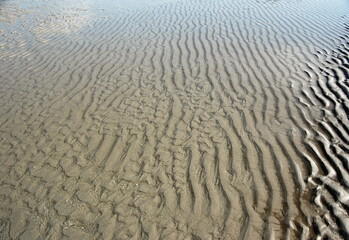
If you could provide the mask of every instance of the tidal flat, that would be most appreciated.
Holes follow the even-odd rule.
[[[0,239],[174,239],[178,240],[221,239],[349,239],[349,2],[345,0],[273,0],[114,0],[93,1],[89,0],[0,0]]]

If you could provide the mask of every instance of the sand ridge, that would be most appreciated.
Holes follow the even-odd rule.
[[[348,26],[345,18],[331,12],[326,17],[313,10],[312,4],[327,6],[326,1],[302,1],[295,3],[283,1],[167,1],[136,6],[105,8],[89,1],[67,1],[61,3],[42,1],[43,5],[11,5],[14,1],[2,3],[2,12],[7,12],[15,22],[1,19],[0,26],[0,133],[0,238],[9,239],[308,239],[319,237],[337,239],[348,239],[348,151],[348,101]],[[16,19],[16,9],[27,12]],[[339,13],[346,12],[337,2]]]

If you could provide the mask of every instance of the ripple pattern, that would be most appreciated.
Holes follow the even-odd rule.
[[[347,18],[329,14],[324,16],[302,5],[316,4],[327,8],[326,0],[306,0],[295,3],[287,1],[217,1],[211,0],[173,1],[122,9],[103,9],[84,0],[68,6],[69,0],[59,3],[46,3],[37,9],[35,4],[26,10],[9,1],[0,10],[12,18],[0,18],[0,239],[349,239],[349,43]]]

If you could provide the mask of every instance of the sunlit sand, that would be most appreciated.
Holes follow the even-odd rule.
[[[222,0],[90,1],[77,0],[50,1],[8,0],[0,3],[0,239],[284,239],[349,239],[348,195],[349,177],[349,63],[348,52],[349,6],[347,1],[303,0],[296,1]]]

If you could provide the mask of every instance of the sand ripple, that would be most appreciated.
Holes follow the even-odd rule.
[[[348,11],[343,0],[330,4],[323,0],[286,1],[224,0],[163,1],[135,3],[121,7],[122,3],[79,1],[36,2],[0,1],[0,239],[337,239],[349,239],[349,117],[349,76]]]

